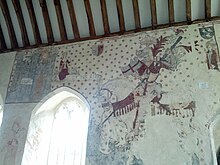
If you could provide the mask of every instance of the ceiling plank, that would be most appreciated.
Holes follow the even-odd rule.
[[[30,46],[30,44],[27,32],[25,25],[24,18],[22,12],[21,6],[19,1],[17,0],[12,0],[13,5],[17,16],[18,21],[21,31],[22,40],[23,44],[24,47],[29,46]]]
[[[141,27],[140,18],[139,7],[138,0],[134,0],[132,1],[133,3],[133,7],[134,13],[135,23],[136,31],[139,31]]]
[[[211,0],[205,0],[205,18],[208,20],[212,19],[211,18]]]
[[[40,6],[41,6],[44,19],[46,30],[48,43],[50,44],[54,42],[54,38],[53,35],[51,23],[49,16],[48,10],[46,2],[46,0],[40,0]]]
[[[40,35],[38,26],[35,13],[34,14],[34,10],[32,0],[25,0],[26,4],[29,14],[32,27],[35,41],[36,45],[40,45],[42,42]]]
[[[67,35],[66,31],[65,26],[63,15],[61,7],[60,0],[54,0],[54,3],[57,16],[59,28],[61,36],[61,40],[63,41],[67,40]]]
[[[150,0],[151,8],[151,15],[152,29],[155,29],[157,25],[157,14],[156,5],[156,1],[154,0]]]
[[[174,15],[174,1],[172,0],[168,0],[169,16],[169,21],[170,27],[174,22],[175,21],[174,18],[175,20]]]
[[[103,22],[103,26],[105,34],[106,35],[108,35],[110,33],[110,29],[109,24],[107,11],[106,4],[106,0],[100,0],[101,7],[102,17]]]
[[[122,2],[121,0],[116,0],[117,11],[118,13],[119,22],[120,32],[123,33],[125,32],[125,24],[123,11]]]
[[[95,28],[93,18],[91,9],[90,0],[84,0],[85,7],[88,20],[89,28],[90,37],[91,36],[96,36]]]
[[[73,3],[72,0],[67,0],[67,4],[70,16],[72,28],[73,29],[74,37],[75,39],[79,39],[80,37],[78,26],[77,19],[76,21],[76,16]]]
[[[18,42],[17,42],[15,33],[14,29],[10,15],[8,7],[6,0],[0,0],[0,5],[5,19],[6,25],[8,29],[10,40],[12,49],[17,48],[18,48]]]
[[[4,37],[3,32],[1,26],[0,27],[0,51],[3,50],[7,49],[6,43]]]
[[[186,0],[186,18],[189,23],[193,22],[192,21],[192,17],[191,8],[191,0]]]
[[[101,39],[107,37],[104,35],[97,35],[99,36],[88,37],[84,37],[77,39],[71,39],[64,41],[59,41],[53,44],[56,45],[60,45],[79,42],[90,40],[94,40]],[[184,21],[180,22],[175,22],[173,25],[174,27],[179,26],[183,26],[188,24],[190,22]],[[161,29],[168,28],[170,26],[169,23],[167,24],[161,24],[157,25],[157,29]],[[192,21],[192,24],[204,23],[208,21],[204,19],[200,19],[198,20]],[[152,31],[152,26],[149,27],[141,28],[140,32],[141,31],[145,32],[148,31]],[[121,34],[120,32],[113,32],[115,33],[111,33],[109,36],[113,37],[118,36],[122,35]],[[211,21],[215,21],[220,20],[220,16],[216,16],[218,17],[213,17],[212,16]],[[124,33],[126,34],[133,34],[137,31],[133,30],[129,30]],[[10,52],[15,51],[12,49],[4,49],[6,50],[2,50],[2,52]],[[32,45],[28,48],[35,48],[39,45]],[[44,47],[49,46],[46,44],[42,44],[39,46]],[[19,48],[16,50],[25,50],[25,48]]]

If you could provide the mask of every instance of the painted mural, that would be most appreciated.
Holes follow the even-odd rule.
[[[14,102],[12,103],[19,102],[38,102],[46,95],[50,92],[50,88],[52,76],[53,69],[56,57],[56,49],[52,48],[43,48],[41,49],[30,50],[23,52],[18,52],[15,59],[13,68],[8,88],[6,101],[7,103]],[[61,78],[64,75],[62,74]]]
[[[7,139],[7,143],[2,147],[0,148],[1,154],[1,158],[0,156],[1,163],[3,163],[5,165],[12,165],[16,164],[16,163],[18,159],[17,155],[20,151],[21,152],[19,148],[21,148],[19,140],[19,138],[24,138],[24,133],[26,130],[26,129],[22,127],[19,120],[20,120],[19,116],[12,124],[10,130],[11,138]]]
[[[7,102],[37,102],[48,93],[62,86],[67,86],[80,92],[89,102],[91,109],[87,147],[87,165],[157,165],[165,164],[174,165],[178,164],[187,165],[213,165],[209,134],[209,127],[207,121],[216,114],[220,104],[219,94],[220,88],[218,84],[220,80],[219,72],[220,60],[218,45],[220,38],[217,33],[219,22],[211,22],[202,24],[164,29],[102,39],[40,49],[19,52],[16,57],[10,80],[7,96]],[[37,144],[37,135],[30,140]]]
[[[217,42],[215,34],[215,29],[213,23],[212,25],[200,27],[199,30],[201,37],[206,40],[205,46],[206,56],[207,65],[208,69],[214,69],[219,71],[219,65],[220,59],[219,50],[217,44]]]

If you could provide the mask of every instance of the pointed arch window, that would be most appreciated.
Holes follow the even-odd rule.
[[[27,137],[22,163],[22,165],[68,165],[72,164],[77,165],[85,165],[86,147],[87,133],[88,127],[89,111],[88,104],[83,100],[79,97],[75,95],[68,92],[61,92],[49,100],[39,108],[39,110],[32,116]],[[60,99],[59,103],[55,106],[51,106],[58,100],[56,99]]]
[[[216,116],[212,118],[212,122],[211,122],[209,127],[210,131],[211,145],[213,160],[213,164],[216,165],[220,165],[220,116],[219,114],[217,115]]]

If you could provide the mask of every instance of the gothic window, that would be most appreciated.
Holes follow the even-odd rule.
[[[213,121],[210,126],[211,143],[212,151],[212,155],[214,156],[213,159],[215,165],[220,165],[220,115],[217,115],[213,120]]]
[[[40,107],[38,111],[32,116],[27,137],[23,158],[22,165],[68,165],[72,164],[77,165],[85,165],[86,145],[87,136],[89,113],[89,109],[86,102],[79,97],[73,94],[66,92],[66,96],[63,92],[59,93]],[[57,102],[60,102],[54,107],[51,105]]]

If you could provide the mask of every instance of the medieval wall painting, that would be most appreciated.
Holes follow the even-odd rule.
[[[199,26],[199,31],[200,35],[205,41],[205,49],[204,47],[206,54],[206,60],[208,69],[214,69],[219,71],[219,67],[220,59],[219,51],[217,43],[216,35],[214,34],[216,33],[215,30],[214,24],[206,24],[208,25],[204,25],[200,27]]]
[[[163,142],[155,142],[166,148],[179,148],[177,152],[183,156],[179,163],[184,162],[187,164],[210,164],[207,162],[213,162],[209,159],[204,159],[205,155],[212,155],[203,149],[211,147],[204,143],[207,139],[204,134],[209,130],[197,120],[197,113],[198,108],[193,89],[195,80],[193,76],[198,76],[195,69],[191,69],[195,62],[203,71],[206,63],[202,62],[206,57],[199,57],[201,53],[195,56],[191,53],[202,51],[201,41],[197,42],[190,36],[192,32],[197,33],[198,27],[190,29],[185,28],[175,28],[167,32],[157,32],[153,35],[148,33],[139,35],[136,50],[131,52],[130,58],[124,61],[128,61],[119,67],[121,73],[120,78],[111,79],[99,87],[96,97],[103,111],[99,118],[91,121],[91,136],[96,135],[97,141],[90,143],[98,148],[96,151],[88,152],[88,156],[91,164],[99,160],[104,164],[109,162],[109,159],[114,160],[113,164],[118,164],[119,160],[126,160],[122,164],[131,164],[131,159],[125,159],[127,155],[133,155],[139,157],[143,163],[155,164],[162,164],[165,162],[150,162],[151,157],[157,156],[150,152],[154,146],[149,145],[149,141],[153,141],[155,137],[149,136],[155,129],[163,128],[163,120],[166,121],[164,129],[169,125],[173,129],[168,129],[169,134],[174,136],[169,139],[167,134],[164,138],[168,138],[167,144],[163,144],[166,142],[161,136],[159,132],[156,136],[161,137],[157,140],[163,139]],[[144,144],[148,144],[143,152],[150,154],[146,159],[146,155],[140,153],[140,147]],[[158,121],[161,124],[151,129],[153,123]],[[178,142],[177,146],[173,146],[172,139]],[[181,92],[175,94],[175,88],[180,89]],[[171,149],[170,153],[177,153]],[[200,82],[196,83],[197,89]],[[162,151],[154,151],[162,154]],[[100,159],[101,155],[103,155],[103,159]],[[160,156],[159,160],[163,160]],[[89,145],[89,148],[94,148]]]
[[[17,54],[8,90],[7,102],[26,102],[39,101],[44,94],[62,86],[66,86],[75,89],[85,96],[91,106],[90,122],[88,135],[87,154],[87,165],[122,165],[171,164],[198,165],[213,164],[210,154],[209,133],[208,126],[203,123],[214,114],[220,100],[216,97],[219,93],[215,90],[220,88],[215,82],[220,79],[216,76],[219,72],[219,55],[215,38],[216,28],[211,24],[202,24],[182,27],[178,27],[117,37],[108,38],[65,45],[41,50],[25,51]],[[40,136],[42,130],[36,130],[36,135],[28,139],[36,148],[38,143],[34,137]],[[207,89],[198,88],[200,83],[207,83]],[[43,56],[41,52],[48,51]],[[206,115],[207,109],[211,115]],[[20,95],[20,91],[25,91]]]
[[[19,158],[18,156],[17,156],[20,151],[21,153],[21,148],[20,139],[24,138],[24,134],[26,131],[26,129],[22,127],[19,120],[22,118],[18,117],[17,117],[10,127],[10,129],[9,131],[11,135],[11,137],[6,140],[6,144],[2,145],[4,146],[0,148],[1,155],[0,158],[1,163],[3,163],[5,165],[16,165]]]
[[[178,65],[184,61],[183,57],[192,51],[191,43],[184,44],[184,34],[187,29],[174,29],[170,35],[162,36],[164,35],[151,36],[143,34],[139,41],[140,45],[129,62],[119,67],[124,78],[118,78],[110,80],[105,83],[98,88],[99,89],[95,97],[96,97],[103,111],[103,112],[100,116],[100,121],[98,122],[92,120],[91,129],[91,136],[96,135],[95,139],[99,139],[96,142],[92,141],[91,144],[98,148],[96,151],[87,152],[91,162],[95,162],[99,157],[101,163],[105,164],[109,162],[109,158],[114,157],[115,162],[110,162],[114,164],[119,164],[120,160],[124,160],[123,164],[132,164],[130,159],[125,156],[134,150],[135,143],[140,143],[137,141],[143,141],[146,136],[149,125],[146,125],[146,120],[157,115],[166,115],[171,117],[170,123],[173,119],[186,120],[188,126],[196,114],[196,101],[181,102],[169,104],[161,101],[164,96],[167,97],[167,92],[163,90],[163,84],[158,81],[158,79],[161,75],[161,70],[164,69],[174,73],[178,69]],[[200,161],[196,153],[187,153],[183,148],[181,152],[191,156],[187,163]],[[185,144],[182,139],[184,137],[180,136],[179,146],[184,146]],[[140,157],[139,162],[143,163],[143,158]],[[177,132],[174,132],[177,136],[181,135]],[[104,155],[103,159],[100,159],[100,155]],[[93,148],[89,142],[89,148]],[[100,153],[94,155],[91,153]],[[112,155],[118,155],[116,157]]]
[[[18,52],[15,58],[14,64],[8,88],[7,96],[6,101],[7,103],[14,102],[37,102],[41,100],[43,96],[44,96],[50,92],[50,88],[52,76],[53,69],[56,56],[56,49],[52,48],[41,48],[43,49],[28,50],[30,51],[22,52]]]
[[[151,114],[152,116],[159,115],[166,115],[176,117],[180,117],[185,118],[194,117],[195,115],[196,105],[195,101],[190,101],[192,102],[183,103],[179,103],[168,105],[170,104],[161,104],[158,106],[157,107],[153,105],[151,107]]]
[[[64,49],[62,47],[58,47],[57,57],[56,58],[53,70],[51,86],[51,90],[64,86],[67,86],[74,89],[78,91],[88,99],[95,95],[96,91],[96,87],[102,80],[102,75],[98,72],[96,71],[100,69],[95,63],[97,62],[95,58],[97,56],[93,54],[93,50],[90,46],[90,42],[88,42],[84,44],[80,43],[75,45],[66,45]],[[90,101],[92,100],[91,98]]]

